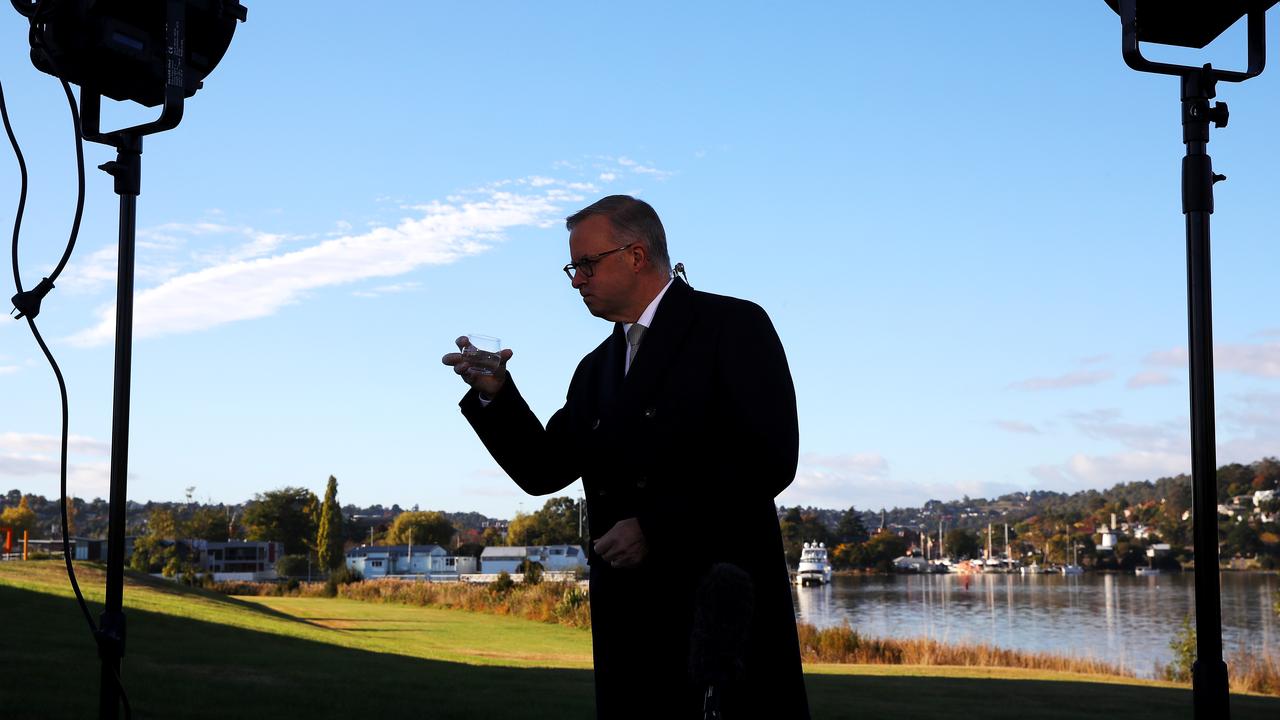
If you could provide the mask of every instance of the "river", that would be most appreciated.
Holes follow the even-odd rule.
[[[1094,658],[1125,666],[1142,676],[1152,676],[1156,663],[1168,663],[1173,656],[1168,645],[1184,616],[1194,613],[1194,577],[1192,573],[1139,577],[1127,574],[1042,575],[988,574],[970,576],[967,588],[962,575],[838,575],[830,586],[793,588],[797,619],[823,628],[847,623],[862,635],[877,637],[927,637],[946,642],[987,643],[1002,647]],[[1221,573],[1221,596],[1224,652],[1228,658],[1242,649],[1254,654],[1266,652],[1280,659],[1280,618],[1272,607],[1280,590],[1280,575],[1257,573]]]

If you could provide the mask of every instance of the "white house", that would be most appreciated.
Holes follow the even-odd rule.
[[[370,578],[403,575],[414,575],[427,576],[457,573],[456,564],[447,560],[453,560],[442,547],[432,544],[425,545],[359,546],[346,552],[346,563],[348,568],[357,571],[365,578]]]
[[[525,560],[540,564],[544,570],[554,572],[570,572],[580,569],[585,571],[587,564],[586,555],[580,546],[572,545],[553,545],[549,546],[524,546],[506,547],[496,546],[484,548],[480,557],[481,571],[487,574],[494,574],[502,572],[515,573],[521,572],[521,567]]]
[[[530,558],[530,549],[537,550],[537,548],[531,548],[523,546],[490,546],[483,549],[480,559],[481,572],[488,574],[495,574],[503,572],[511,573],[520,572],[521,566],[526,559],[532,559],[536,561],[537,557]]]

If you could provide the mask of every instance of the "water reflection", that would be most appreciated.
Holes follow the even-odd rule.
[[[1193,574],[1138,577],[1127,575],[945,575],[837,576],[833,585],[793,589],[798,619],[824,628],[847,623],[866,635],[890,637],[928,637],[947,642],[983,642],[1005,647],[1094,658],[1126,666],[1142,675],[1150,675],[1156,662],[1167,663],[1172,659],[1168,644],[1184,616],[1195,613]],[[1223,648],[1228,656],[1242,650],[1280,655],[1277,617],[1272,607],[1280,581],[1275,575],[1232,573],[1222,575]]]

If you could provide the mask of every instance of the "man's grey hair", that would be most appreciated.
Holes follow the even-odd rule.
[[[592,215],[603,215],[609,219],[616,237],[626,242],[642,242],[647,247],[652,263],[657,270],[670,274],[671,268],[664,227],[656,212],[649,204],[642,200],[626,195],[611,195],[601,199],[566,218],[566,228],[572,231],[576,225]]]

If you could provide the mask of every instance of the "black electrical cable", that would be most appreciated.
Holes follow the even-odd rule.
[[[101,643],[101,631],[94,622],[77,580],[72,563],[69,540],[67,479],[68,469],[69,409],[68,395],[63,375],[56,361],[35,324],[34,313],[27,312],[26,317],[32,333],[53,371],[58,382],[61,404],[61,432],[60,465],[61,514],[64,558],[69,579],[82,612],[96,642]],[[82,133],[77,103],[68,83],[64,80],[62,85],[71,110],[77,159],[78,180],[76,209],[68,241],[61,258],[55,269],[41,284],[52,288],[52,281],[60,275],[73,252],[82,220],[85,192],[85,178]],[[21,180],[20,196],[12,238],[12,259],[15,285],[19,298],[23,293],[18,256],[19,240],[27,193],[28,177],[25,160],[12,128],[1,83],[0,86],[0,116],[19,165]],[[118,671],[113,676],[119,691],[126,720],[132,717],[131,706]]]

